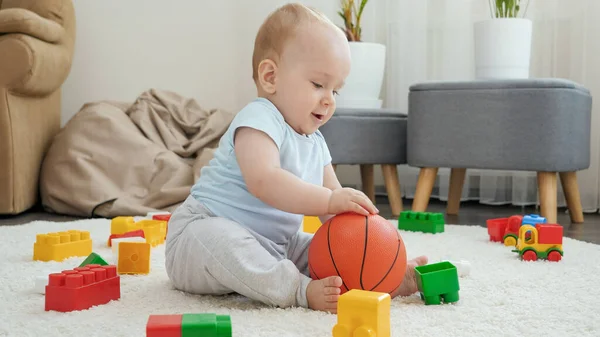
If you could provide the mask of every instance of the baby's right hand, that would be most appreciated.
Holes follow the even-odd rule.
[[[350,188],[343,188],[334,190],[329,200],[328,211],[329,214],[338,214],[346,212],[353,212],[364,215],[375,214],[379,212],[378,210],[367,196],[363,192]]]

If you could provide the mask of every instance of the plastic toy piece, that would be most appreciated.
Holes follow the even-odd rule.
[[[523,216],[518,215],[514,215],[507,218],[501,218],[489,219],[486,221],[487,225],[488,233],[490,241],[497,242],[503,242],[505,246],[516,246],[518,236],[519,228],[522,226]]]
[[[102,266],[96,265],[89,265],[85,267],[79,267],[72,270],[66,270],[60,273],[54,273],[49,275],[45,298],[45,310],[48,311],[52,310],[62,312],[66,312],[78,310],[84,310],[93,306],[105,304],[112,300],[118,300],[120,297],[120,278],[117,274],[117,267],[113,265]]]
[[[155,247],[165,242],[167,227],[167,221],[151,220],[141,220],[137,223],[143,231],[147,242],[153,247]]]
[[[160,213],[162,214],[156,214],[152,215],[151,219],[154,220],[163,221],[167,221],[167,223],[170,219],[171,215],[170,213],[165,213],[167,214]]]
[[[150,315],[146,327],[146,337],[193,337],[197,336],[210,337],[232,337],[232,331],[231,320],[229,315],[218,315],[214,313],[192,314],[189,313],[181,315]]]
[[[464,260],[458,260],[452,259],[454,260],[446,259],[442,259],[440,262],[446,261],[451,263],[456,267],[459,278],[460,277],[468,276],[470,273],[471,269],[471,265],[468,261]]]
[[[351,337],[356,336],[379,337],[391,337],[390,313],[391,299],[390,294],[354,289],[352,289],[339,297],[338,301],[337,324],[332,328],[333,337]]]
[[[146,337],[182,337],[181,325],[182,321],[182,315],[150,315],[146,327]]]
[[[85,257],[92,253],[92,241],[90,238],[90,234],[88,231],[70,230],[68,231],[43,234],[37,234],[34,246],[33,260],[44,261],[62,261],[70,257]]]
[[[424,300],[426,305],[438,304],[445,303],[451,303],[459,301],[459,285],[457,269],[452,263],[445,261],[442,262],[415,267],[417,286],[422,300]]]
[[[149,243],[145,242],[121,242],[118,246],[118,274],[148,274],[150,271],[150,252],[151,248]]]
[[[111,247],[114,239],[120,238],[139,237],[144,238],[144,242],[145,240],[145,234],[143,230],[142,229],[138,229],[121,234],[111,234],[109,237],[108,242],[108,246]]]
[[[422,212],[404,211],[400,213],[398,221],[398,229],[402,230],[422,232],[435,234],[444,232],[444,217],[442,213]]]
[[[126,237],[124,238],[112,239],[113,244],[111,250],[112,248],[112,252],[114,259],[115,257],[115,261],[118,261],[119,245],[119,243],[124,242],[137,242],[146,243],[146,239],[145,238],[137,237]]]
[[[103,266],[108,265],[108,263],[99,255],[93,252],[79,265],[79,267],[83,267],[91,264]]]
[[[304,216],[303,221],[303,231],[307,233],[316,233],[316,231],[320,228],[322,224],[319,218],[315,216]]]
[[[193,337],[197,336],[216,337],[232,337],[232,331],[230,315],[219,315],[212,313],[206,313],[204,314],[183,314],[181,326],[182,337]]]
[[[532,214],[528,215],[525,215],[522,220],[521,224],[524,225],[528,224],[534,226],[539,223],[542,224],[547,222],[546,218],[544,217],[542,217],[536,214]]]
[[[535,261],[538,259],[545,259],[550,261],[557,262],[561,260],[564,253],[562,248],[563,234],[563,227],[557,224],[536,224],[535,227],[531,225],[524,225],[519,228],[519,240],[513,252],[517,252],[522,260],[529,261]]]
[[[122,234],[136,230],[141,228],[137,225],[133,217],[129,216],[119,216],[111,219],[111,234],[114,235]]]

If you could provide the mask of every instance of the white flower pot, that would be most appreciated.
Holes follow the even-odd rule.
[[[385,68],[386,52],[386,46],[378,43],[360,42],[353,42],[349,42],[352,60],[350,73],[346,79],[345,84],[336,100],[337,106],[347,108],[380,108],[382,104],[380,97]]]
[[[532,30],[532,21],[527,19],[519,18],[496,18],[474,23],[474,42],[476,73],[477,79],[502,79],[529,78],[529,73],[531,48]]]

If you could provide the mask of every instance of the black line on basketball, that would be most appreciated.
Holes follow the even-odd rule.
[[[360,274],[360,280],[361,290],[365,290],[363,283],[363,278],[362,280],[363,274],[364,266],[366,258],[367,247],[368,239],[368,218],[369,217],[365,216],[365,239],[363,255]]]
[[[337,274],[340,278],[342,278],[343,285],[346,289],[348,292],[349,288],[345,285],[344,279],[341,276],[337,267],[331,250],[330,241],[330,230],[333,224],[334,220],[334,218],[332,218],[327,229],[327,235],[328,251],[329,249],[331,259]]]
[[[309,270],[309,274],[311,271],[313,275],[314,274],[317,279],[321,279],[316,273],[312,267],[312,266],[309,262],[308,266]]]
[[[398,240],[398,242],[396,254],[394,259],[389,269],[379,282],[372,288],[369,290],[372,291],[377,287],[382,282],[383,282],[394,266],[398,256],[400,248],[400,240]],[[398,236],[400,235],[398,232]],[[400,282],[402,283],[402,279]],[[393,289],[392,290],[393,292]]]

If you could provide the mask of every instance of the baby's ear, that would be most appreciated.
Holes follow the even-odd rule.
[[[266,60],[261,61],[258,67],[258,81],[261,87],[266,93],[270,94],[274,94],[276,90],[275,85],[276,81],[276,77],[278,68],[274,61],[268,59],[264,59]]]

